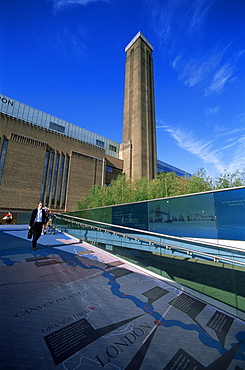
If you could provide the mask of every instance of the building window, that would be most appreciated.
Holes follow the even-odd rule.
[[[108,172],[112,173],[113,172],[113,168],[109,166],[106,166],[106,172]]]
[[[96,139],[96,145],[101,147],[104,148],[104,142],[100,140]]]
[[[109,150],[116,152],[116,147],[110,144],[109,145]]]
[[[46,153],[44,164],[43,171],[42,182],[41,189],[40,198],[43,202],[44,199],[44,195],[45,191],[46,182],[48,167],[48,162],[50,154],[49,150],[48,152],[47,150]]]
[[[56,157],[55,167],[54,174],[53,182],[52,193],[51,205],[54,206],[55,204],[55,199],[57,186],[58,172],[59,168],[60,154],[57,154]]]
[[[2,176],[4,165],[5,160],[7,151],[8,144],[8,140],[4,138],[1,152],[0,161],[0,182],[2,178]]]
[[[66,199],[67,187],[68,180],[69,170],[70,157],[68,155],[66,158],[65,172],[64,175],[63,191],[62,198],[62,208],[65,208]]]
[[[61,193],[62,185],[63,175],[64,167],[65,155],[62,155],[61,160],[59,175],[58,187],[57,202],[57,207],[60,207]]]
[[[63,133],[65,133],[65,127],[61,125],[55,123],[51,121],[50,120],[49,128],[56,131]]]
[[[54,161],[54,157],[55,153],[53,152],[52,151],[50,159],[48,172],[47,185],[46,196],[46,200],[45,204],[48,204],[49,206],[50,194],[51,185],[53,169]]]
[[[108,166],[107,164],[106,168],[106,172],[111,173],[117,174],[117,175],[122,173],[122,172],[121,170],[114,167]]]

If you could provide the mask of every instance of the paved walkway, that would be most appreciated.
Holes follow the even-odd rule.
[[[245,323],[198,299],[181,291],[166,282],[153,277],[122,260],[86,243],[82,243],[68,236],[58,232],[54,235],[48,234],[40,237],[37,251],[31,250],[31,242],[26,238],[28,226],[18,225],[5,226],[0,225],[0,282],[1,314],[0,339],[0,369],[78,369],[139,370],[160,369],[191,369],[236,370],[245,369]]]

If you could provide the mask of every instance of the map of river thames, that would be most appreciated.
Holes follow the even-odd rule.
[[[40,238],[37,251],[32,250],[30,241],[26,239],[27,229],[19,225],[14,225],[9,227],[0,226],[0,242],[1,248],[0,271],[1,317],[0,338],[1,342],[0,369],[64,369],[71,370],[80,369],[109,370],[138,369],[142,370],[157,369],[181,369],[198,370],[207,369],[220,370],[224,369],[235,370],[245,369],[245,325],[243,321],[190,295],[165,281],[149,275],[144,271],[112,255],[86,243],[82,243],[64,234],[45,235]]]

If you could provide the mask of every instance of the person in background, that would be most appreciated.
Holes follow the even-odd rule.
[[[32,249],[36,249],[37,241],[40,237],[43,229],[45,225],[45,217],[46,217],[44,209],[42,207],[42,202],[39,202],[37,208],[33,210],[31,216],[29,225],[29,229],[32,229],[33,233],[32,242]]]
[[[3,219],[5,220],[7,225],[11,224],[11,223],[13,219],[13,214],[12,216],[11,212],[8,212],[4,217]]]
[[[52,232],[52,234],[55,234],[55,227],[56,217],[50,209],[49,212],[49,216],[47,226],[47,230],[50,232]]]
[[[46,234],[47,230],[47,226],[49,218],[49,209],[46,203],[45,206],[43,208],[45,212],[45,224],[42,230],[42,235]]]
[[[10,225],[13,220],[13,216],[11,212],[8,212],[4,218],[5,222],[6,220],[6,225]]]

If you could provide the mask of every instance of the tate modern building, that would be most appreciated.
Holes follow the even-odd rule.
[[[29,210],[36,206],[39,200],[46,204],[52,209],[59,211],[70,211],[76,209],[77,201],[81,201],[89,191],[92,185],[106,186],[121,173],[125,173],[127,178],[138,179],[145,177],[152,180],[159,172],[166,171],[174,172],[180,176],[189,176],[190,174],[157,159],[156,148],[156,135],[154,91],[153,61],[152,57],[153,47],[143,35],[139,32],[125,48],[126,56],[123,133],[122,143],[119,143],[70,123],[24,104],[4,95],[0,95],[0,210]]]

